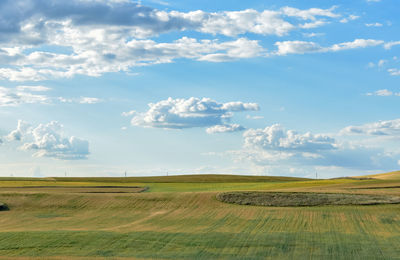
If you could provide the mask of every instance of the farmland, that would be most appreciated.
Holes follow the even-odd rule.
[[[151,258],[174,259],[194,258],[213,259],[294,259],[308,258],[347,259],[396,259],[400,254],[400,204],[364,205],[341,205],[302,207],[272,207],[239,205],[220,202],[215,198],[220,192],[248,191],[357,194],[400,196],[400,172],[382,175],[326,180],[313,180],[290,178],[207,175],[140,178],[56,178],[30,179],[6,178],[0,179],[0,202],[6,204],[10,210],[0,211],[0,255],[6,259],[98,259]]]

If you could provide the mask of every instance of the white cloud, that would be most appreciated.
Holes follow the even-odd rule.
[[[303,36],[308,38],[317,37],[325,35],[324,33],[317,33],[314,32],[310,33],[303,33]]]
[[[93,76],[100,76],[104,73],[122,71],[129,72],[132,67],[164,63],[169,63],[179,58],[218,62],[263,56],[265,51],[256,40],[249,40],[245,38],[241,38],[231,41],[220,42],[216,40],[198,40],[191,38],[184,37],[173,42],[169,43],[158,43],[152,40],[142,40],[132,39],[128,41],[121,41],[95,42],[90,43],[90,40],[84,40],[87,35],[74,35],[82,41],[82,45],[78,44],[74,45],[76,52],[68,55],[44,52],[34,52],[23,58],[13,65],[17,66],[13,68],[0,69],[0,78],[12,81],[38,81],[51,78],[70,77],[79,74]],[[26,68],[22,66],[30,66],[32,67]],[[108,51],[113,48],[113,52]],[[99,38],[106,37],[105,35]]]
[[[328,9],[312,8],[306,10],[302,10],[295,8],[290,7],[286,7],[282,8],[282,12],[287,16],[296,17],[300,18],[304,20],[316,20],[318,16],[334,18],[336,18],[340,17],[340,15],[333,12],[337,7],[338,6],[334,6]]]
[[[349,21],[353,21],[359,19],[360,17],[361,16],[353,15],[348,15],[350,16],[341,19],[340,22],[343,23],[348,23]]]
[[[313,42],[299,41],[285,41],[283,42],[276,42],[275,44],[278,48],[277,52],[275,52],[279,55],[296,54],[301,54],[313,52],[318,52],[323,50],[323,48],[318,45],[319,44]]]
[[[387,136],[400,137],[400,119],[393,119],[395,120],[382,121],[370,123],[359,126],[349,126],[343,129],[339,132],[343,135],[362,135],[383,136]]]
[[[121,113],[122,116],[127,117],[135,115],[137,112],[133,110],[132,111],[124,112]]]
[[[92,97],[86,97],[74,98],[70,98],[58,97],[57,100],[62,103],[69,103],[86,104],[95,104],[103,102],[103,100],[98,98]]]
[[[16,129],[9,133],[8,137],[7,135],[7,140],[11,141],[15,140],[17,141],[21,141],[25,134],[26,135],[30,129],[31,125],[26,122],[21,120],[18,120],[17,129]]]
[[[97,77],[109,72],[121,72],[130,73],[134,67],[173,62],[180,58],[211,62],[221,62],[258,57],[265,57],[276,54],[281,55],[300,53],[325,52],[359,48],[383,44],[383,41],[358,39],[352,42],[339,43],[328,47],[321,47],[318,43],[301,41],[287,41],[275,42],[279,50],[269,52],[256,40],[249,39],[253,34],[283,36],[293,31],[319,27],[339,19],[354,20],[360,18],[354,14],[344,17],[336,11],[336,6],[327,9],[313,8],[303,10],[287,6],[279,9],[258,11],[251,9],[236,11],[207,12],[200,10],[188,12],[170,11],[162,11],[129,1],[88,1],[84,0],[60,1],[33,1],[27,6],[23,0],[6,1],[4,5],[9,8],[0,9],[0,17],[6,17],[6,22],[0,21],[0,62],[8,66],[0,66],[0,79],[15,81],[39,81],[57,78],[68,78],[78,75],[84,75]],[[215,36],[222,35],[235,38],[222,40],[201,40],[185,37],[168,42],[153,40],[156,35],[172,32],[195,31]],[[56,47],[61,51],[50,51],[51,47]],[[384,47],[391,48],[395,43],[389,43]],[[18,8],[18,4],[25,4],[25,8]],[[313,37],[318,34],[308,34]]]
[[[400,76],[400,70],[396,68],[390,68],[392,69],[388,69],[388,72],[391,74],[389,75],[396,76]]]
[[[79,103],[82,104],[96,104],[102,102],[102,100],[98,98],[90,97],[82,97],[79,99]]]
[[[233,102],[223,103],[219,103],[209,98],[203,98],[201,99],[193,97],[186,99],[174,99],[170,98],[154,103],[149,103],[149,110],[144,113],[140,113],[133,111],[122,113],[123,116],[133,116],[131,123],[134,126],[151,127],[155,128],[174,129],[179,129],[199,127],[210,127],[208,132],[229,132],[243,130],[241,126],[234,124],[230,124],[229,122],[233,115],[233,112],[250,111],[254,111],[259,110],[259,106],[254,103]]]
[[[314,135],[310,133],[300,134],[292,130],[286,130],[281,126],[277,124],[262,129],[252,129],[248,130],[243,134],[244,138],[245,146],[250,147],[259,147],[266,150],[289,151],[299,151],[306,152],[324,150],[328,150],[335,149],[334,145],[335,141],[334,139],[328,136],[322,135]]]
[[[0,107],[9,106],[16,106],[22,104],[32,104],[36,103],[43,104],[47,104],[51,101],[47,96],[43,95],[34,94],[27,91],[25,90],[30,90],[31,92],[31,89],[22,88],[15,88],[17,89],[10,88],[0,87]]]
[[[18,86],[14,88],[6,88],[0,86],[0,107],[12,106],[16,106],[24,104],[53,104],[57,102],[66,103],[92,104],[101,103],[103,100],[93,97],[68,98],[60,97],[52,97],[45,94],[37,94],[37,92],[46,92],[52,89],[42,86]]]
[[[390,49],[394,46],[400,45],[400,41],[390,41],[392,42],[385,43],[384,46],[385,49]]]
[[[307,133],[303,135],[292,130],[286,130],[279,125],[273,125],[262,129],[249,129],[243,134],[244,144],[242,150],[230,151],[226,152],[237,162],[249,162],[255,165],[255,167],[280,167],[299,168],[304,169],[322,167],[337,167],[338,169],[379,170],[395,169],[398,167],[397,162],[400,157],[399,153],[387,151],[378,146],[373,146],[357,145],[346,142],[340,141],[328,135]]]
[[[390,96],[394,95],[396,96],[400,96],[400,93],[396,93],[386,89],[380,89],[382,90],[378,90],[372,93],[368,93],[365,95],[370,96]]]
[[[256,116],[246,115],[247,120],[248,119],[257,120],[264,119],[264,117],[262,116]]]
[[[357,39],[351,42],[335,44],[329,47],[321,47],[318,43],[303,41],[291,41],[275,42],[278,50],[269,53],[261,46],[257,40],[250,40],[246,38],[241,38],[234,40],[221,42],[217,40],[200,40],[185,37],[169,43],[160,43],[153,40],[131,39],[127,41],[112,39],[104,39],[104,41],[89,39],[87,34],[74,34],[74,41],[83,41],[74,45],[75,51],[69,55],[45,52],[33,52],[14,63],[9,64],[11,68],[0,68],[0,78],[12,81],[39,81],[54,78],[71,77],[78,74],[96,77],[108,72],[124,71],[129,73],[133,67],[173,62],[182,58],[202,61],[221,62],[258,57],[266,57],[272,54],[282,55],[337,51],[381,45],[384,41],[369,39]],[[105,32],[99,32],[98,38],[111,37]],[[20,50],[22,55],[24,50]]]
[[[223,133],[232,132],[236,132],[245,130],[246,129],[242,126],[238,124],[227,124],[223,125],[216,125],[206,129],[207,134]]]
[[[306,41],[292,41],[276,42],[275,45],[279,48],[274,54],[280,55],[295,54],[299,54],[321,52],[332,52],[352,49],[363,48],[374,46],[382,45],[384,42],[380,40],[368,39],[357,39],[353,41],[336,44],[329,47],[322,47],[318,44],[314,42]]]
[[[245,103],[238,101],[236,102],[231,102],[225,103],[222,105],[222,109],[229,111],[257,111],[260,109],[258,104],[254,103]]]
[[[69,137],[65,137],[63,133],[63,126],[59,123],[55,121],[45,124],[41,124],[36,127],[32,127],[27,123],[20,120],[18,123],[17,129],[11,132],[7,137],[9,140],[24,141],[23,145],[21,147],[22,150],[32,150],[36,152],[32,156],[39,157],[50,157],[63,160],[69,160],[86,159],[89,154],[89,145],[88,141],[73,136]]]
[[[364,25],[367,27],[381,27],[384,25],[382,24],[377,22],[375,23],[368,23]]]
[[[0,79],[15,81],[40,81],[55,78],[68,78],[78,75],[99,76],[108,72],[130,72],[133,67],[172,62],[180,58],[214,62],[223,62],[239,59],[266,56],[266,50],[255,40],[248,40],[248,34],[283,36],[295,30],[319,27],[341,16],[335,12],[335,7],[327,9],[313,8],[302,10],[290,7],[273,10],[265,10],[259,11],[251,9],[236,11],[206,12],[201,10],[188,12],[170,11],[163,11],[148,7],[129,1],[88,1],[84,0],[58,1],[30,1],[28,5],[23,0],[5,1],[0,12],[0,17],[5,17],[4,21],[0,21],[0,63],[8,65],[0,67]],[[195,31],[213,35],[222,35],[242,38],[222,41],[190,39],[186,37],[167,43],[148,39],[163,33],[174,32]],[[55,46],[59,51],[49,51]],[[44,47],[39,52],[38,47]],[[18,8],[21,4],[25,8]]]
[[[44,86],[17,86],[16,89],[20,91],[25,91],[27,90],[33,92],[45,92],[50,90],[52,89]]]
[[[333,51],[347,50],[349,49],[362,48],[381,45],[385,42],[381,40],[367,39],[357,39],[351,42],[346,42],[338,44],[333,45],[330,49]]]
[[[169,15],[173,17],[178,17],[184,20],[189,21],[193,24],[197,24],[197,30],[205,33],[216,34],[222,34],[228,36],[235,36],[246,33],[252,33],[264,35],[273,35],[282,36],[295,29],[296,27],[282,18],[282,14],[278,11],[273,11],[265,10],[261,12],[251,9],[240,11],[234,11],[214,13],[207,13],[200,10],[186,13],[176,12],[171,12]]]
[[[381,59],[380,61],[379,59],[378,65],[379,67],[383,67],[387,62],[387,60],[385,60]]]
[[[323,25],[330,23],[325,21],[319,20],[317,21],[316,21],[305,23],[301,25],[298,26],[301,28],[306,29],[310,29],[320,27]]]
[[[22,67],[24,66],[17,68],[13,69],[9,68],[0,68],[0,79],[14,81],[40,81],[46,79],[45,72],[44,70],[31,68],[32,67]]]

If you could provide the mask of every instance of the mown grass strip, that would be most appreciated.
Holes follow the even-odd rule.
[[[310,206],[342,205],[366,205],[389,204],[400,204],[400,196],[377,195],[361,194],[324,193],[317,193],[309,192],[305,193],[299,192],[227,192],[225,193],[221,193],[216,196],[217,199],[223,202],[243,205],[266,206],[287,207]]]
[[[345,234],[331,231],[323,234],[308,232],[249,233],[242,233],[238,234],[211,232],[202,234],[182,233],[150,232],[119,233],[111,232],[51,231],[53,232],[14,232],[0,233],[0,255],[7,256],[55,256],[59,255],[103,257],[134,257],[143,258],[184,259],[262,259],[269,258],[290,259],[321,258],[326,257],[330,259],[393,259],[399,255],[400,250],[397,246],[400,242],[400,237],[393,237],[389,239],[362,234]]]

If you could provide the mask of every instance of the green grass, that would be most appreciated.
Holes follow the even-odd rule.
[[[55,192],[51,189],[29,187],[21,189],[12,189],[9,182],[23,186],[54,186],[55,181],[31,180],[14,180],[0,181],[0,201],[8,204],[10,211],[0,211],[0,256],[34,259],[49,259],[54,256],[60,259],[79,259],[83,257],[102,257],[183,259],[305,259],[316,258],[339,259],[398,259],[400,252],[400,205],[292,207],[267,207],[236,205],[219,202],[215,197],[219,192],[238,190],[335,192],[400,195],[400,191],[369,189],[364,187],[380,185],[397,185],[395,181],[337,179],[333,180],[300,180],[294,181],[249,179],[241,182],[195,182],[186,178],[179,183],[147,182],[107,182],[103,179],[92,182],[88,179],[56,180],[57,185],[66,186],[147,186],[151,188],[145,193],[98,194]]]
[[[400,253],[398,246],[400,242],[400,237],[379,240],[374,236],[355,234],[346,234],[335,232],[321,233],[297,232],[261,233],[256,235],[249,233],[236,234],[211,232],[205,234],[152,232],[115,233],[109,232],[89,232],[53,231],[51,232],[32,232],[0,234],[0,254],[12,256],[55,256],[59,255],[84,256],[126,257],[175,259],[179,258],[192,259],[278,259],[320,258],[337,259],[381,259],[389,255],[395,256]]]

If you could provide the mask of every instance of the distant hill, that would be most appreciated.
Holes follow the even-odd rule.
[[[387,173],[371,175],[359,176],[361,177],[370,178],[386,180],[400,180],[400,171],[396,171]]]
[[[223,183],[258,182],[278,182],[303,181],[309,179],[303,178],[286,177],[270,176],[253,176],[231,175],[204,175],[199,174],[195,175],[187,175],[165,176],[143,177],[133,177],[111,178],[54,178],[55,180],[60,181],[83,181],[100,182],[109,181],[127,183]]]
[[[256,176],[234,175],[202,175],[198,174],[196,175],[156,176],[152,177],[75,177],[68,177],[36,178],[0,178],[0,181],[4,180],[13,181],[48,181],[55,182],[53,181],[68,182],[103,182],[126,183],[230,183],[253,182],[283,182],[302,181],[311,180],[306,178],[285,177],[273,176]]]

